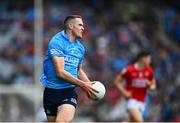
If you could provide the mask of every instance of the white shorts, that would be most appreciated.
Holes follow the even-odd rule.
[[[141,113],[144,112],[145,108],[145,103],[139,101],[135,99],[128,99],[127,102],[127,109],[133,109],[134,108],[139,109],[139,110]]]

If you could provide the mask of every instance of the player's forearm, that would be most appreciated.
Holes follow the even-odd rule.
[[[150,85],[149,89],[151,90],[155,90],[156,88],[156,84],[151,84],[153,85]]]
[[[84,82],[83,81],[78,79],[74,77],[68,72],[64,70],[57,72],[57,76],[66,81],[72,84],[82,87],[84,84]]]
[[[156,88],[156,82],[154,78],[151,82],[150,80],[150,83],[153,83],[149,85],[149,90],[155,90]]]
[[[126,90],[122,85],[118,84],[120,85],[116,85],[116,86],[120,92],[124,95],[128,92]]]
[[[116,78],[114,82],[115,85],[122,94],[124,94],[126,91],[122,85],[120,84],[122,81],[122,76],[121,78],[120,76]]]
[[[83,70],[84,69],[79,69],[78,74],[79,79],[84,80],[82,81],[90,82],[90,81],[87,75]]]

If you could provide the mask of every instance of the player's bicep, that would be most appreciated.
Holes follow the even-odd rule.
[[[81,63],[78,67],[78,77],[79,77],[83,76],[84,72],[82,65]]]
[[[63,71],[64,69],[64,57],[53,56],[52,59],[54,66],[56,70],[56,73],[59,73]]]
[[[154,77],[152,80],[151,80],[153,85],[156,85],[156,81]]]
[[[82,70],[82,64],[79,64],[78,68],[78,72]]]
[[[81,63],[78,67],[78,76],[81,76],[83,71],[82,65]]]
[[[152,81],[154,80],[155,81],[154,73],[152,69],[149,70],[150,75],[149,76],[149,80]]]

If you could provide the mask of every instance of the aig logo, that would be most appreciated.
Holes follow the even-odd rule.
[[[65,64],[66,64],[77,67],[79,62],[79,59],[75,57],[69,55],[65,55]]]

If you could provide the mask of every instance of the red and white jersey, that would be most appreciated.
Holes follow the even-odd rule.
[[[132,93],[132,98],[133,98],[139,101],[144,102],[145,102],[145,100],[147,92],[147,87],[146,83],[148,80],[152,81],[150,80],[154,79],[153,69],[150,66],[140,70],[140,68],[139,70],[137,64],[132,64],[134,65],[129,65],[127,68],[123,69],[122,73],[122,77],[125,79],[126,83],[126,89]]]

